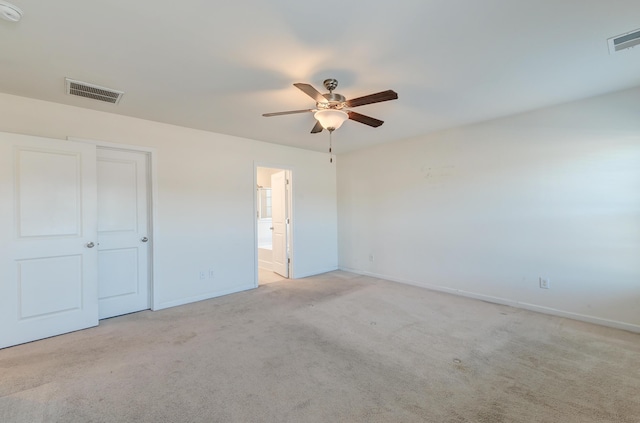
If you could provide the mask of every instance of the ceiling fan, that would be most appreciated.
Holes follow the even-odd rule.
[[[324,128],[331,132],[337,129],[348,119],[353,120],[372,127],[380,127],[384,122],[375,118],[368,116],[349,110],[349,109],[369,104],[398,99],[397,93],[392,90],[384,91],[348,100],[343,95],[332,92],[338,87],[338,81],[335,79],[325,79],[323,85],[330,93],[322,94],[309,84],[303,83],[298,83],[292,84],[316,101],[316,108],[269,113],[262,114],[267,117],[301,113],[313,112],[314,116],[317,121],[310,133],[320,133]]]

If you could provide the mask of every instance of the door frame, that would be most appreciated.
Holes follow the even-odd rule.
[[[155,283],[156,267],[156,262],[154,259],[154,253],[156,245],[157,233],[157,200],[158,196],[157,191],[157,149],[152,147],[147,147],[96,140],[67,136],[67,140],[92,144],[99,148],[144,153],[147,158],[147,181],[148,185],[147,196],[148,207],[147,211],[148,217],[148,230],[150,235],[151,241],[148,252],[148,300],[149,308],[153,311],[157,310],[155,305],[160,303]]]
[[[289,279],[295,279],[294,265],[295,253],[295,244],[294,240],[295,226],[295,198],[294,194],[295,184],[294,178],[295,168],[292,166],[279,163],[258,161],[254,161],[253,176],[251,188],[253,193],[253,208],[252,212],[254,231],[254,285],[257,289],[259,285],[258,239],[258,230],[257,217],[258,197],[256,186],[257,186],[258,168],[269,168],[283,170],[287,172],[287,177],[289,181],[288,188],[286,191],[287,201],[287,209],[289,221],[287,235],[287,241],[289,253],[288,256],[289,259],[288,268]]]

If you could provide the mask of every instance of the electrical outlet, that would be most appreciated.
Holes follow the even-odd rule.
[[[545,289],[549,289],[550,287],[550,282],[549,278],[545,278],[541,277],[539,279],[539,284],[540,288]]]
[[[370,262],[374,262],[375,258],[373,254],[370,254],[369,256],[369,260]]]
[[[200,271],[199,274],[200,279],[202,280],[206,279],[206,275],[204,271]]]
[[[209,279],[214,279],[214,269],[212,268],[209,269],[209,274],[208,274]]]

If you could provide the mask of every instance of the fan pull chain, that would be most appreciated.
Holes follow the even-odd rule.
[[[332,152],[332,135],[333,131],[331,131],[329,132],[330,136],[330,144],[329,148],[330,158],[330,163],[334,162],[333,161]]]

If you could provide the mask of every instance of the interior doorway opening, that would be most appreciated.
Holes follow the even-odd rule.
[[[280,168],[256,166],[256,219],[257,281],[259,285],[282,281],[291,277],[292,261],[292,203],[291,199],[292,185],[292,170]]]

